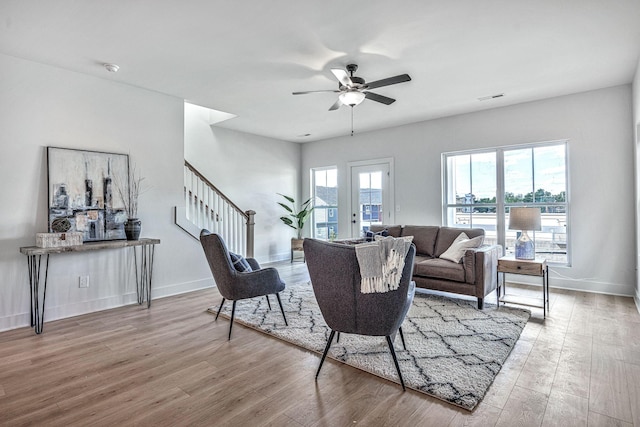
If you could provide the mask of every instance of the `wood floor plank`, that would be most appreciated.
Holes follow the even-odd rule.
[[[587,398],[580,397],[558,391],[554,391],[549,395],[548,403],[546,408],[542,425],[544,427],[586,427],[588,424],[588,417],[589,407]]]
[[[630,399],[628,390],[625,366],[624,362],[613,358],[606,354],[595,351],[596,346],[594,346],[594,352],[592,356],[592,362],[590,380],[589,409],[594,412],[627,422],[632,422],[632,416]]]

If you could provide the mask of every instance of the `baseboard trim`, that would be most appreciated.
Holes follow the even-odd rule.
[[[46,328],[46,322],[63,319],[128,305],[137,304],[137,297],[136,293],[129,293],[125,294],[112,296],[96,300],[86,301],[54,307],[46,307],[44,315]],[[212,287],[215,285],[212,278],[208,278],[187,282],[169,285],[157,288],[152,288],[152,300]],[[0,318],[0,331],[10,330],[30,326],[30,313],[26,312]]]
[[[631,285],[576,279],[572,279],[564,277],[555,277],[550,273],[549,282],[549,288],[562,289],[587,292],[630,297],[634,297],[634,289]],[[542,286],[542,278],[533,276],[517,275],[507,274],[506,277],[507,282],[526,285]]]

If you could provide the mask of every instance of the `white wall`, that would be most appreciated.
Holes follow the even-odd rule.
[[[173,224],[173,207],[183,201],[183,100],[109,81],[107,75],[100,79],[6,56],[0,54],[0,195],[3,202],[0,219],[0,330],[29,325],[30,304],[26,257],[19,253],[19,247],[35,245],[35,232],[44,232],[47,228],[47,179],[46,146],[93,150],[128,154],[143,175],[149,188],[140,198],[139,216],[143,222],[141,236],[159,238],[163,242],[157,247],[152,296],[158,297],[213,285],[200,244]],[[50,261],[45,320],[60,318],[135,302],[135,285],[126,249],[79,254],[52,255]],[[79,275],[90,275],[90,288],[78,288]],[[203,300],[203,309],[209,304]]]
[[[395,164],[395,203],[402,209],[394,215],[397,224],[441,224],[441,153],[452,151],[564,139],[569,139],[570,192],[573,262],[570,268],[552,267],[550,286],[564,287],[633,296],[636,282],[635,205],[633,198],[633,175],[632,93],[630,85],[616,87],[434,120],[373,132],[349,136],[304,144],[302,151],[302,170],[337,164],[339,175],[339,230],[348,230],[347,181],[347,162],[393,156]],[[309,191],[309,177],[303,173],[303,190]]]
[[[288,259],[290,255],[290,240],[296,233],[278,219],[286,212],[276,203],[285,200],[276,193],[286,194],[300,200],[300,145],[240,132],[224,129],[208,123],[208,116],[202,109],[185,104],[185,159],[198,170],[241,209],[255,211],[255,245],[254,256],[260,263]]]

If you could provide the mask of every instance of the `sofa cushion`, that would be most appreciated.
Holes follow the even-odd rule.
[[[436,226],[415,226],[407,225],[402,230],[402,236],[413,236],[413,242],[416,247],[417,254],[424,254],[430,257],[434,257],[434,251],[436,240],[440,227]],[[451,244],[457,235],[451,240]],[[461,232],[458,229],[458,234]]]
[[[388,231],[387,229],[383,229],[383,230],[375,232],[371,230],[367,231],[365,234],[365,239],[368,243],[369,242],[373,241],[375,236],[379,236],[386,237],[388,236]]]
[[[465,282],[465,271],[463,265],[460,263],[456,263],[446,260],[438,258],[434,258],[416,257],[414,268],[414,275],[453,281],[463,283]]]
[[[371,225],[369,230],[375,233],[379,232],[383,230],[387,230],[388,235],[397,238],[401,236],[402,226],[400,225]]]
[[[435,249],[433,255],[435,257],[440,257],[452,244],[462,231],[467,235],[469,239],[472,239],[479,236],[484,236],[484,230],[476,228],[465,229],[450,227],[439,227],[439,231],[437,237],[437,241],[435,245]],[[481,241],[478,246],[482,244]]]
[[[447,250],[439,256],[439,258],[448,260],[453,262],[460,263],[467,249],[476,248],[482,244],[483,240],[483,236],[478,236],[471,239],[463,232],[458,236]]]

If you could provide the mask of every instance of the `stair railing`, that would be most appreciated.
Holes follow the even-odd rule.
[[[219,234],[223,237],[228,248],[232,252],[250,257],[254,257],[254,219],[255,211],[251,210],[243,211],[208,180],[201,173],[185,160],[184,171],[184,185],[185,211],[176,209],[176,223],[192,235],[199,233],[199,229],[205,228],[212,232]],[[196,227],[186,227],[179,223],[179,217],[183,216]]]

